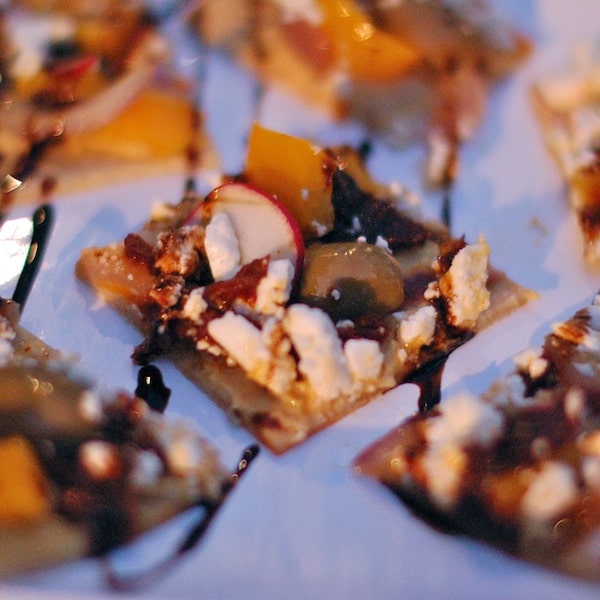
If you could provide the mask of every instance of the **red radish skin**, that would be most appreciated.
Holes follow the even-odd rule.
[[[236,182],[224,184],[214,189],[196,211],[189,216],[188,223],[196,219],[200,210],[203,217],[210,216],[217,213],[225,213],[230,219],[238,237],[242,264],[246,264],[255,259],[270,255],[272,259],[287,258],[293,263],[296,280],[300,275],[304,261],[305,245],[300,227],[288,208],[275,198],[248,184]]]

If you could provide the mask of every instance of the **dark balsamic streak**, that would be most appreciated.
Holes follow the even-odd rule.
[[[203,514],[191,528],[185,537],[175,548],[172,553],[160,562],[136,574],[123,576],[114,571],[107,559],[104,560],[105,575],[108,586],[117,591],[131,591],[148,585],[174,568],[183,555],[193,549],[201,540],[218,513],[219,509],[223,506],[228,496],[249,466],[259,453],[260,449],[256,443],[245,449],[239,461],[237,466],[223,486],[221,498],[216,502],[201,502],[196,506],[204,509]]]
[[[161,413],[165,412],[171,393],[171,389],[165,386],[161,371],[155,365],[145,365],[138,371],[137,386],[135,390],[135,395],[145,401],[152,410]]]
[[[448,184],[444,185],[442,198],[442,202],[441,219],[443,223],[447,228],[449,232],[451,232],[452,220],[452,205],[451,198],[452,190],[452,186],[449,182]]]
[[[12,300],[18,304],[22,313],[38,272],[47,244],[53,223],[53,210],[51,205],[46,204],[39,207],[32,216],[33,230],[32,236],[27,256],[12,297]]]
[[[419,412],[426,412],[441,402],[441,384],[444,367],[450,354],[445,354],[428,362],[410,374],[405,383],[415,383],[419,389],[419,395],[418,404]]]

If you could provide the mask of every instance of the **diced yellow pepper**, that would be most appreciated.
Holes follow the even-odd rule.
[[[270,130],[256,124],[251,129],[244,172],[249,183],[274,196],[288,208],[297,221],[306,239],[318,237],[331,230],[333,226],[334,212],[331,198],[332,192],[332,174],[336,166],[335,159],[323,150],[304,139]]]
[[[168,157],[183,153],[188,149],[194,135],[193,122],[193,107],[184,97],[173,93],[163,93],[157,90],[145,90],[136,100],[111,122],[95,130],[71,136],[65,137],[64,150],[77,155],[83,152],[127,159],[142,159]]]
[[[415,66],[422,58],[415,48],[396,37],[376,27],[368,15],[361,10],[354,0],[318,0],[325,16],[323,28],[330,40],[341,65],[353,79],[359,81],[382,82],[393,80],[405,74]]]
[[[48,486],[40,463],[30,443],[24,438],[19,435],[0,439],[0,522],[20,522],[37,520],[49,511]]]

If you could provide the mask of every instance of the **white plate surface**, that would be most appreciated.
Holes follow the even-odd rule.
[[[480,598],[598,598],[599,588],[519,562],[470,540],[442,534],[415,518],[385,489],[352,473],[350,463],[360,451],[416,409],[416,390],[411,386],[401,386],[280,458],[263,451],[229,499],[201,545],[183,559],[168,576],[131,596],[145,598]],[[532,79],[564,62],[576,40],[600,37],[600,4],[595,0],[505,0],[496,4],[536,40],[535,54],[522,70],[493,93],[484,127],[464,150],[462,172],[454,193],[454,229],[472,240],[483,233],[491,245],[493,262],[518,281],[540,292],[540,299],[468,343],[451,357],[444,374],[444,395],[465,389],[478,392],[511,368],[511,355],[541,342],[550,325],[590,302],[600,285],[600,277],[583,266],[581,240],[575,223],[564,203],[565,190],[542,145],[526,96]],[[136,369],[128,358],[140,336],[107,308],[97,303],[90,291],[74,279],[73,268],[82,247],[118,240],[141,224],[155,199],[177,201],[183,182],[178,177],[134,183],[57,200],[57,223],[38,280],[26,308],[23,323],[49,343],[80,355],[82,367],[110,387],[135,388]],[[209,59],[205,103],[209,127],[229,172],[242,168],[244,138],[253,110],[253,81],[217,56]],[[110,598],[97,562],[88,560],[0,583],[0,598]],[[160,365],[173,393],[169,411],[189,416],[220,450],[226,463],[234,466],[243,448],[253,441],[248,434],[230,424],[221,412],[168,364]],[[282,95],[268,90],[257,113],[263,124],[325,143],[361,141],[363,133],[356,127],[334,125]],[[420,193],[421,149],[395,153],[377,144],[369,166],[382,181],[403,181]],[[120,564],[149,561],[186,529],[183,523],[158,531],[137,555],[122,553]],[[436,215],[440,201],[435,195],[423,194],[423,212]],[[16,216],[28,216],[30,208],[16,210]]]

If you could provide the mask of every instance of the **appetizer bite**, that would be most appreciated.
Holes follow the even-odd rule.
[[[600,296],[596,296],[591,306],[582,309],[565,322],[555,324],[540,350],[528,350],[516,356],[514,372],[500,379],[480,396],[465,393],[445,399],[432,411],[412,417],[364,451],[355,461],[357,473],[380,481],[420,514],[434,523],[481,540],[518,557],[573,575],[598,581],[600,573],[600,482],[599,375]]]
[[[175,172],[190,173],[201,166],[217,164],[204,129],[202,115],[195,101],[197,83],[179,75],[167,40],[156,21],[149,16],[142,2],[61,2],[24,0],[12,3],[0,13],[0,93],[4,109],[0,115],[0,145],[2,169],[25,183],[9,201],[77,190],[156,173]]]
[[[424,222],[409,212],[407,199],[371,179],[359,154],[350,148],[319,148],[307,141],[255,125],[250,136],[244,173],[228,179],[204,198],[189,190],[177,206],[159,205],[143,228],[108,246],[84,249],[77,264],[76,275],[140,328],[146,339],[134,350],[133,359],[142,364],[160,355],[169,355],[184,373],[276,454],[286,451],[378,395],[404,381],[417,381],[442,368],[445,357],[480,330],[536,296],[489,265],[489,248],[483,237],[472,243],[451,237],[442,225]],[[422,404],[436,403],[438,394],[434,385]]]
[[[52,220],[50,207],[36,210],[32,247],[13,296],[16,300],[0,300],[0,578],[90,556],[101,557],[190,508],[201,509],[201,519],[179,548],[159,564],[152,565],[154,577],[172,565],[177,557],[194,546],[257,451],[249,447],[234,474],[224,468],[211,444],[200,436],[189,421],[162,415],[170,395],[157,368],[150,365],[140,371],[135,394],[103,389],[76,368],[74,357],[50,347],[20,324],[21,314],[44,250],[44,241]],[[130,587],[146,580],[147,573],[137,573],[124,578],[109,570],[109,583],[116,587]]]

